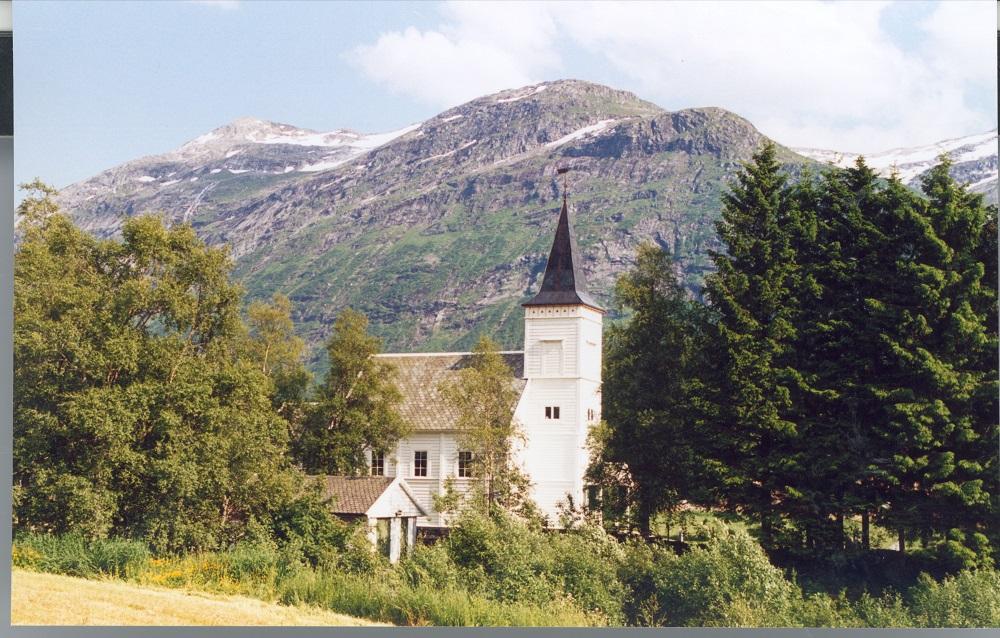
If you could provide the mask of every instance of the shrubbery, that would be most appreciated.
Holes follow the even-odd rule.
[[[904,593],[846,595],[808,594],[770,562],[758,543],[743,531],[719,527],[705,544],[680,555],[669,549],[638,542],[619,543],[597,527],[585,525],[559,533],[543,531],[508,516],[465,513],[447,539],[432,546],[418,546],[396,567],[372,551],[358,528],[346,528],[341,543],[324,552],[325,558],[315,568],[299,537],[280,544],[259,541],[240,543],[225,551],[152,558],[143,542],[124,540],[86,540],[79,536],[19,535],[14,543],[14,567],[89,577],[105,575],[150,584],[244,594],[291,604],[313,604],[338,612],[404,625],[586,625],[923,627],[928,626],[984,627],[1000,625],[1000,572],[989,567],[967,570],[937,581],[925,574]]]

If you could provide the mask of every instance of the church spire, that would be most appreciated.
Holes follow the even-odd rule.
[[[562,305],[585,305],[598,310],[604,311],[587,291],[586,281],[580,261],[580,254],[569,218],[567,195],[564,187],[562,208],[557,224],[555,236],[548,259],[541,288],[538,295],[522,305],[527,306]]]

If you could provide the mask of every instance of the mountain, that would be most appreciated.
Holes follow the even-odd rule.
[[[171,222],[188,221],[209,243],[230,245],[237,273],[253,299],[281,291],[293,300],[295,321],[315,351],[340,309],[349,305],[366,312],[389,350],[451,350],[468,348],[482,330],[509,346],[520,344],[522,325],[519,304],[537,291],[560,206],[556,169],[567,165],[571,207],[590,290],[601,303],[609,305],[615,277],[630,266],[637,244],[648,239],[670,248],[679,258],[678,272],[694,290],[711,264],[706,251],[717,247],[714,227],[725,182],[765,139],[747,120],[719,108],[698,108],[669,112],[630,93],[580,81],[565,80],[509,90],[474,100],[396,132],[367,136],[346,129],[323,133],[255,119],[240,119],[200,137],[171,152],[129,162],[62,190],[58,201],[84,227],[101,236],[114,235],[125,217],[160,210]],[[793,173],[810,161],[782,148],[781,159]]]
[[[994,130],[981,134],[947,140],[924,146],[901,148],[865,155],[866,164],[887,178],[893,170],[898,171],[901,181],[919,190],[921,177],[936,164],[939,156],[946,153],[953,163],[951,173],[954,178],[968,185],[970,190],[984,194],[989,201],[998,203],[998,130]],[[851,166],[861,154],[808,148],[793,148],[796,153],[823,163],[830,163],[839,167]]]

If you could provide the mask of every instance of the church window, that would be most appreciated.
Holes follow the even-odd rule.
[[[593,422],[595,419],[595,412],[593,408],[588,408],[587,415],[588,422]]]
[[[560,406],[545,406],[545,418],[555,420],[560,419]]]
[[[372,476],[385,476],[384,453],[373,451],[371,457],[371,464],[370,468]]]
[[[428,474],[428,462],[427,451],[414,451],[414,458],[413,475],[419,477],[426,477]]]
[[[468,451],[460,451],[458,455],[458,476],[465,478],[472,476],[472,452]]]

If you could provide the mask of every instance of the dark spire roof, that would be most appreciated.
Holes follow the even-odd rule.
[[[582,304],[598,310],[603,310],[587,291],[587,284],[580,261],[581,257],[569,219],[567,200],[564,192],[562,208],[557,225],[555,236],[548,259],[541,289],[535,297],[522,305],[527,306],[560,305],[571,305]]]

